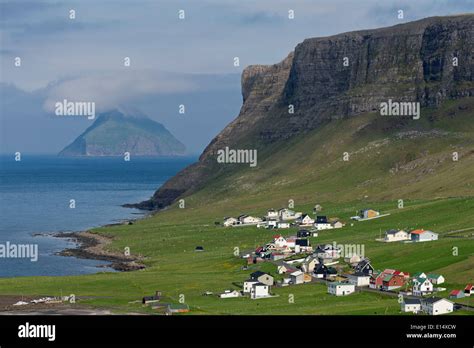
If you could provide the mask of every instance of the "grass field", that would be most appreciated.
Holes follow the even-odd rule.
[[[234,247],[244,251],[270,240],[275,232],[254,227],[226,228],[213,225],[227,213],[221,206],[207,207],[190,207],[183,209],[174,208],[130,225],[101,228],[93,231],[114,237],[111,247],[118,251],[129,246],[132,253],[143,255],[147,266],[146,270],[121,273],[104,273],[92,275],[67,277],[25,277],[0,280],[0,294],[53,295],[74,293],[77,297],[94,297],[78,302],[101,308],[110,308],[117,312],[142,311],[150,313],[150,309],[131,302],[161,289],[170,302],[178,302],[181,294],[191,309],[190,314],[399,314],[399,306],[395,298],[381,294],[359,293],[343,298],[327,295],[325,285],[315,283],[272,289],[277,297],[255,301],[247,298],[227,299],[201,295],[206,291],[220,292],[226,289],[237,288],[232,284],[244,281],[253,270],[262,268],[268,271],[274,271],[275,266],[267,263],[252,266],[248,271],[241,271],[244,261],[234,256]],[[351,224],[349,218],[363,203],[356,203],[336,205],[324,204],[324,213],[330,216],[337,216],[349,222],[345,228],[320,232],[318,237],[312,239],[312,243],[336,243],[362,244],[376,269],[395,268],[410,272],[441,272],[446,277],[448,290],[462,287],[473,280],[472,266],[474,250],[474,240],[466,238],[449,238],[445,233],[473,226],[474,198],[454,198],[429,201],[405,202],[404,209],[398,209],[397,202],[371,203],[373,207],[392,215],[383,218]],[[423,227],[440,233],[440,241],[414,244],[375,242],[380,232],[392,227]],[[205,252],[193,252],[197,244],[205,247]],[[311,205],[297,206],[297,210],[310,211]],[[453,247],[458,247],[458,256],[453,255]],[[281,230],[285,234],[290,234],[293,230]],[[289,302],[290,293],[294,299],[294,303]],[[442,294],[447,297],[448,291]]]

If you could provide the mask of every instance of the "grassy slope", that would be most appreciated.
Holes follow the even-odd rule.
[[[222,178],[194,197],[198,200],[224,200],[232,195],[231,207],[237,198],[240,203],[275,200],[277,206],[283,205],[290,199],[306,201],[313,200],[344,202],[369,196],[369,199],[381,200],[407,197],[416,198],[474,195],[474,184],[471,173],[474,167],[474,143],[473,116],[474,102],[471,98],[460,103],[469,107],[465,112],[458,109],[459,103],[451,103],[436,111],[427,110],[419,121],[409,120],[405,126],[399,129],[392,129],[401,119],[382,119],[374,115],[365,115],[346,120],[334,121],[304,137],[290,140],[282,144],[276,144],[259,153],[259,165],[253,169],[235,167],[235,173]],[[405,132],[415,129],[426,132],[436,130],[450,133],[444,136],[425,135],[412,139],[398,139],[392,135],[398,132]],[[417,167],[392,173],[388,170],[395,168],[397,164]],[[450,159],[454,150],[461,154],[462,160],[455,163]],[[344,151],[350,153],[349,162],[342,161]],[[446,116],[455,111],[457,115],[453,118]],[[428,122],[429,117],[438,119],[434,122]]]
[[[427,131],[433,128],[453,132],[440,138],[429,136],[400,140],[391,137],[395,131],[386,131],[391,122],[381,122],[372,114],[343,121],[334,122],[296,141],[270,147],[267,154],[259,152],[259,169],[239,169],[232,176],[215,181],[213,185],[187,198],[185,209],[172,208],[132,225],[97,229],[96,232],[114,237],[113,249],[120,250],[127,246],[135,253],[146,256],[147,270],[127,273],[114,273],[69,277],[31,277],[0,280],[0,294],[45,294],[73,293],[77,296],[98,296],[82,302],[119,311],[142,310],[140,305],[127,303],[160,289],[176,302],[181,293],[196,314],[394,314],[400,311],[395,298],[365,292],[338,299],[325,293],[326,289],[322,284],[307,284],[273,290],[279,297],[257,301],[244,298],[223,300],[201,295],[205,291],[220,291],[234,287],[231,283],[244,281],[252,270],[242,271],[243,261],[233,256],[234,246],[246,251],[271,239],[273,232],[250,227],[226,229],[214,226],[214,221],[221,221],[223,216],[244,212],[261,215],[267,208],[284,206],[289,199],[294,199],[297,210],[310,212],[316,202],[323,204],[325,214],[349,220],[356,210],[369,206],[392,214],[388,217],[357,223],[337,231],[323,231],[312,243],[336,243],[364,244],[366,253],[376,268],[399,268],[406,271],[441,272],[447,279],[447,289],[458,288],[473,280],[474,239],[448,238],[447,232],[474,226],[473,160],[474,124],[471,99],[446,105],[428,116],[449,115],[456,111],[454,121],[444,116],[434,123],[421,119],[415,127]],[[381,231],[394,227],[431,229],[442,234],[439,241],[419,244],[381,243],[375,241]],[[451,151],[461,152],[460,162],[450,161]],[[397,163],[412,168],[390,173]],[[193,251],[196,245],[203,245],[207,251],[198,254]],[[398,198],[405,199],[405,209],[397,209]],[[349,161],[341,161],[344,150],[352,154]],[[295,304],[287,302],[290,293],[295,296]],[[453,256],[452,247],[459,247],[459,255]],[[464,111],[458,109],[459,104],[470,106]],[[262,267],[271,271],[273,266],[266,264]]]

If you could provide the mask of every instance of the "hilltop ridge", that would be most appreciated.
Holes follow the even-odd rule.
[[[257,149],[261,159],[270,147],[294,140],[337,120],[345,120],[377,111],[380,103],[392,100],[418,102],[424,109],[437,108],[447,101],[461,99],[472,96],[474,92],[473,76],[474,64],[472,53],[474,49],[474,14],[455,16],[433,17],[385,28],[358,31],[319,38],[305,39],[282,62],[272,65],[255,65],[245,68],[242,74],[242,89],[243,103],[239,115],[212,140],[201,155],[198,162],[188,167],[165,183],[150,199],[135,206],[145,209],[162,209],[179,197],[197,192],[218,179],[237,171],[236,167],[215,165],[216,152],[226,146]],[[388,128],[406,127],[407,119],[400,118],[395,121],[386,121]],[[453,58],[457,59],[459,65],[453,66]],[[343,64],[344,58],[348,58],[348,67]],[[291,105],[294,113],[288,112]]]

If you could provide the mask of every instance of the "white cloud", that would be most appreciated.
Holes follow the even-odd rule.
[[[343,32],[399,24],[396,9],[404,8],[406,21],[430,16],[472,11],[472,0],[383,0],[258,0],[210,0],[177,2],[172,0],[150,1],[138,0],[133,2],[122,0],[103,2],[78,2],[74,4],[78,16],[73,22],[67,18],[69,6],[67,1],[45,0],[41,10],[36,10],[38,5],[32,6],[30,1],[5,1],[4,10],[0,15],[2,44],[0,81],[11,83],[30,91],[39,88],[66,75],[87,76],[106,70],[119,68],[124,56],[132,57],[134,67],[145,70],[149,69],[185,73],[234,73],[242,70],[233,66],[233,58],[239,55],[241,67],[251,64],[272,64],[278,62],[306,38],[331,35]],[[14,66],[12,62],[17,55],[24,61],[21,70]],[[186,20],[179,20],[177,10],[183,8],[186,12]],[[289,8],[295,10],[295,19],[288,20]]]
[[[54,110],[54,106],[56,102],[66,99],[69,101],[82,101],[95,102],[97,111],[99,112],[104,111],[129,103],[137,98],[149,95],[179,93],[192,91],[197,89],[197,84],[191,78],[174,74],[149,71],[142,71],[130,70],[128,71],[117,71],[74,78],[59,82],[51,87],[49,90],[47,98],[43,106],[46,111],[50,112]]]

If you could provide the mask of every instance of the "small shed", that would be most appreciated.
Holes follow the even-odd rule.
[[[304,274],[303,272],[298,270],[290,274],[290,277],[292,284],[300,284],[304,283]]]
[[[155,303],[160,301],[161,297],[162,296],[161,291],[157,291],[156,290],[155,295],[149,296],[144,296],[142,299],[142,304],[147,305],[145,304]]]
[[[449,295],[449,298],[463,298],[465,295],[463,291],[461,290],[459,290],[455,289],[457,290],[452,290]]]

